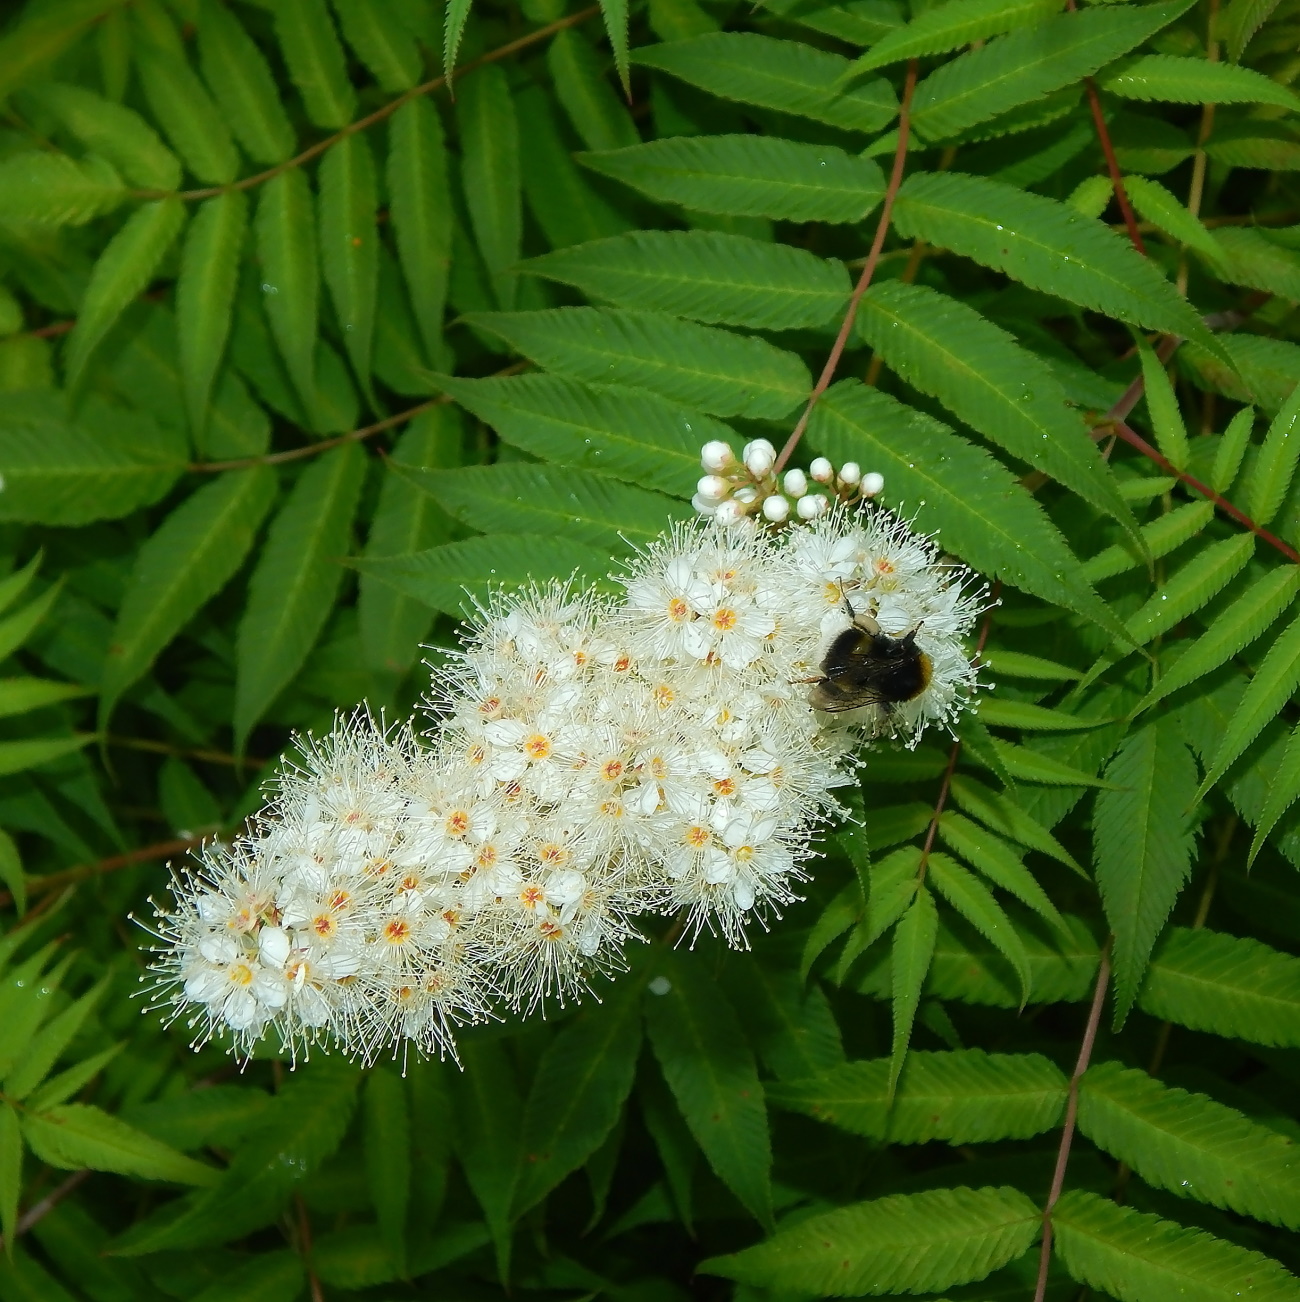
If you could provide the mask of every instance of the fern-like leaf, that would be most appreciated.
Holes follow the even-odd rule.
[[[1063,1196],[1053,1212],[1056,1251],[1072,1278],[1125,1302],[1167,1302],[1173,1296],[1191,1302],[1234,1302],[1246,1296],[1254,1302],[1297,1302],[1300,1298],[1300,1282],[1277,1262],[1260,1254],[1155,1216],[1134,1211],[1091,1193],[1075,1190]]]
[[[910,905],[897,924],[891,954],[893,1032],[888,1084],[891,1092],[895,1087],[906,1055],[921,994],[932,960],[937,933],[938,913],[931,893],[922,885],[917,888]]]
[[[794,221],[859,222],[878,204],[885,190],[884,176],[875,160],[849,154],[831,145],[815,145],[755,135],[710,135],[664,139],[606,152],[578,154],[578,160],[591,169],[628,184],[660,202],[679,204],[696,211],[739,216],[758,216]]]
[[[1264,843],[1280,819],[1300,796],[1300,724],[1291,733],[1281,764],[1274,772],[1266,803],[1257,823],[1248,859],[1248,867],[1253,863]]]
[[[471,313],[462,318],[463,322],[496,335],[549,371],[587,382],[637,386],[712,415],[782,418],[807,397],[813,381],[801,358],[762,340],[656,313],[577,307],[525,313]]]
[[[1271,423],[1252,472],[1247,510],[1258,525],[1265,526],[1271,523],[1290,490],[1300,458],[1300,385],[1298,385]]]
[[[962,302],[924,287],[893,281],[873,288],[861,301],[858,330],[882,359],[915,387],[936,397],[963,421],[1022,460],[1046,472],[1117,520],[1140,545],[1136,522],[1078,415],[1067,407],[1065,393],[1048,367],[1009,335]]]
[[[1163,514],[1141,527],[1142,539],[1151,558],[1160,559],[1194,537],[1215,517],[1213,503],[1199,501],[1182,504]],[[1091,582],[1096,583],[1136,567],[1142,563],[1142,555],[1120,542],[1108,547],[1083,563],[1082,571]]]
[[[768,1086],[767,1097],[776,1106],[805,1114],[851,1132],[892,1143],[926,1143],[938,1138],[954,1145],[1029,1138],[1057,1124],[1064,1106],[1067,1083],[1060,1069],[1039,1054],[989,1054],[977,1048],[952,1052],[914,1051],[908,1056],[891,1103],[889,1092],[889,1059],[847,1062],[816,1076]]]
[[[873,79],[839,95],[834,89],[850,66],[846,58],[804,44],[746,32],[716,32],[633,51],[633,63],[666,72],[715,95],[808,118],[846,130],[870,133],[883,129],[897,112],[897,102],[891,86],[882,78]]]
[[[1113,788],[1098,793],[1094,823],[1095,872],[1107,918],[1114,933],[1116,1025],[1122,1024],[1135,1000],[1152,947],[1189,875],[1194,839],[1187,813],[1196,786],[1195,762],[1169,719],[1142,727],[1129,738],[1105,773]]]
[[[1254,940],[1203,929],[1173,928],[1156,951],[1141,996],[1141,1007],[1152,1016],[1197,1030],[1265,1045],[1300,1047],[1300,960]]]
[[[811,1292],[820,1296],[854,1296],[942,1289],[982,1278],[1026,1251],[1039,1230],[1039,1210],[1023,1193],[1011,1188],[968,1189],[960,1187],[887,1197],[815,1215],[779,1233],[766,1242],[734,1254],[707,1260],[697,1269],[765,1288]]]
[[[1081,1132],[1111,1155],[1128,1164],[1149,1184],[1286,1228],[1300,1228],[1300,1162],[1294,1141],[1201,1094],[1166,1087],[1143,1071],[1108,1062],[1092,1066],[1080,1081],[1078,1124]]]
[[[1092,8],[1053,16],[1033,27],[1001,36],[942,65],[918,86],[913,101],[913,124],[920,135],[929,140],[946,139],[1082,79],[1140,44],[1190,8],[1190,0],[1176,0],[1166,4],[1131,6],[1124,10]]]
[[[1130,99],[1199,104],[1259,103],[1294,111],[1300,107],[1300,96],[1260,72],[1231,64],[1194,57],[1165,54],[1150,54],[1135,59],[1105,76],[1100,83],[1109,92]]]
[[[950,173],[917,173],[902,184],[895,209],[895,222],[900,235],[923,239],[998,270],[1030,286],[1136,325],[1162,330],[1191,339],[1219,357],[1226,355],[1196,314],[1167,281],[1118,234],[1061,203],[987,178]]]
[[[525,271],[576,286],[591,297],[605,299],[619,306],[667,312],[705,322],[770,329],[823,326],[841,312],[849,292],[848,274],[841,264],[824,260],[802,249],[726,234],[702,231],[639,231],[538,256],[521,264]]]

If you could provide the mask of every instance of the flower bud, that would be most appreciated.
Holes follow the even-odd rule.
[[[730,486],[727,480],[718,475],[705,475],[697,483],[697,495],[704,499],[719,503],[729,494]]]
[[[804,496],[808,490],[808,482],[807,475],[801,469],[792,469],[785,474],[783,481],[784,492],[792,498],[798,498]]]
[[[846,462],[841,468],[839,475],[840,482],[845,485],[852,486],[858,484],[863,476],[860,466],[855,462]]]
[[[814,481],[821,483],[830,483],[834,476],[834,469],[831,462],[826,457],[817,457],[812,462],[809,468],[809,474]]]
[[[763,477],[771,470],[776,458],[775,447],[766,439],[756,439],[746,445],[743,454],[743,461],[748,470],[757,478]]]
[[[715,518],[720,524],[728,526],[740,523],[745,517],[744,506],[734,499],[729,499],[719,505],[715,514]]]
[[[791,507],[788,499],[780,495],[773,495],[765,499],[762,506],[763,515],[770,521],[774,523],[783,523],[789,516]]]
[[[735,500],[744,505],[752,504],[756,499],[758,495],[757,489],[752,486],[747,485],[736,490],[733,495]]]
[[[796,511],[800,519],[807,521],[817,518],[826,508],[827,499],[821,495],[811,494],[800,498],[796,504]]]
[[[726,442],[719,440],[713,440],[703,445],[701,452],[701,463],[703,468],[708,471],[714,473],[724,470],[734,462],[734,455],[730,447]]]
[[[699,514],[706,516],[710,516],[716,513],[719,504],[717,500],[704,497],[697,492],[692,498],[692,505]]]
[[[874,497],[882,491],[884,486],[884,476],[876,472],[871,472],[863,476],[861,483],[861,491],[865,497]]]

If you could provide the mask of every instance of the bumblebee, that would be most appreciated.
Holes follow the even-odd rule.
[[[834,714],[873,705],[887,713],[892,707],[915,699],[928,687],[932,676],[931,659],[916,646],[916,627],[900,638],[884,633],[875,619],[866,613],[855,615],[845,601],[853,623],[834,638],[820,666],[820,677],[808,680],[814,684],[810,703],[817,709]]]

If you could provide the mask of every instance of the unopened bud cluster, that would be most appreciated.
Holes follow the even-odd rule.
[[[817,827],[838,810],[832,790],[853,777],[862,730],[915,740],[929,723],[948,724],[976,685],[963,641],[982,603],[963,570],[940,560],[934,545],[882,510],[817,512],[806,527],[777,531],[749,522],[680,524],[629,562],[617,598],[553,586],[495,598],[473,623],[450,667],[435,674],[428,734],[380,726],[364,711],[342,720],[283,769],[272,802],[232,846],[212,844],[173,882],[174,906],[158,912],[154,1000],[188,1021],[199,1043],[220,1035],[242,1056],[269,1034],[293,1055],[320,1043],[368,1061],[383,1053],[454,1053],[455,1026],[582,996],[594,975],[620,971],[639,916],[678,914],[690,939],[706,929],[736,946],[795,898]],[[860,614],[893,636],[912,631],[933,669],[924,692],[906,704],[833,719],[810,708],[809,693],[830,644]],[[828,468],[813,467],[814,482],[832,483]]]
[[[760,517],[769,525],[780,526],[790,522],[806,523],[819,517],[835,505],[856,506],[879,495],[885,484],[880,473],[863,473],[856,462],[845,462],[837,471],[826,457],[817,457],[806,471],[796,468],[777,475],[778,456],[774,445],[764,438],[746,443],[739,460],[726,442],[713,440],[702,447],[701,464],[706,473],[699,481],[692,502],[698,512],[728,526],[752,517]]]

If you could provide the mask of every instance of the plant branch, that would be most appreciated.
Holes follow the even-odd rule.
[[[1106,163],[1117,202],[1121,212],[1126,230],[1132,244],[1139,253],[1146,257],[1146,250],[1135,215],[1130,203],[1102,109],[1100,98],[1094,79],[1089,75],[1084,81],[1096,130]],[[1075,8],[1072,2],[1070,8]]]
[[[799,420],[776,460],[773,473],[779,474],[789,460],[802,437],[817,403],[832,381],[853,326],[860,301],[870,285],[877,267],[891,219],[893,205],[902,181],[910,133],[910,107],[917,80],[917,59],[912,59],[908,65],[899,116],[898,137],[891,174],[883,200],[881,213],[865,265],[852,294],[838,334],[818,381]]]
[[[412,88],[368,115],[350,124],[291,158],[264,171],[228,184],[180,192],[144,190],[134,192],[134,197],[144,199],[175,197],[188,201],[197,201],[219,196],[224,193],[251,189],[287,171],[300,167],[331,148],[345,138],[367,129],[386,119],[409,101],[427,95],[449,83],[447,76],[441,75]],[[593,5],[561,18],[484,54],[455,69],[452,78],[464,76],[480,68],[499,61],[545,40],[560,31],[582,24],[602,12],[599,5]]]
[[[1092,1003],[1073,1074],[1070,1081],[1066,1112],[1052,1183],[1043,1212],[1043,1233],[1038,1276],[1032,1302],[1044,1302],[1051,1256],[1052,1236],[1051,1214],[1061,1195],[1077,1120],[1079,1084],[1089,1065],[1100,1023],[1110,971],[1110,953],[1112,938],[1108,937],[1100,952],[1098,970]]]
[[[94,1173],[88,1169],[82,1169],[75,1172],[28,1209],[17,1221],[14,1228],[14,1239],[28,1232]],[[0,1236],[0,1252],[6,1247],[3,1236]]]
[[[1280,538],[1256,523],[1253,519],[1214,490],[1189,474],[1174,467],[1161,453],[1120,419],[1110,420],[1104,433],[1112,432],[1151,460],[1166,472],[1211,501],[1215,506],[1294,563],[1300,563],[1300,553]]]

